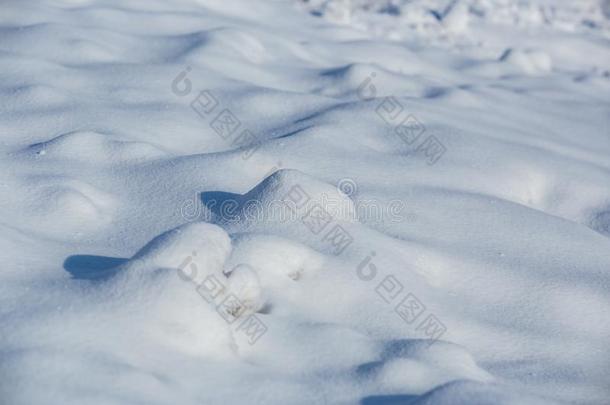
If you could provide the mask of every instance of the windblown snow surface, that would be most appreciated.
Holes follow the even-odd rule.
[[[580,0],[344,1],[235,0],[3,0],[0,5],[0,404],[530,404],[549,403],[609,404],[610,391],[610,2]]]

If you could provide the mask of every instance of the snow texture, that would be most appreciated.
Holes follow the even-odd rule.
[[[610,0],[308,0],[4,0],[0,7],[0,403],[10,405],[57,404],[530,404],[555,403],[608,404],[610,387]]]

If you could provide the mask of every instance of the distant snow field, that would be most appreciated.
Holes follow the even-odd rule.
[[[364,404],[609,404],[610,392],[610,0],[4,0],[0,8],[0,404]]]

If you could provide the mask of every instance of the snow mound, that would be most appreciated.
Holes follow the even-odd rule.
[[[255,36],[239,29],[223,27],[195,34],[189,34],[186,38],[188,42],[188,46],[186,54],[184,57],[185,62],[198,63],[205,63],[209,57],[232,58],[245,62],[253,64],[261,64],[267,59],[267,55],[265,47]]]
[[[352,200],[335,186],[319,181],[296,170],[281,169],[272,174],[257,185],[247,193],[242,195],[223,192],[204,192],[201,197],[204,205],[212,211],[214,222],[228,226],[232,233],[241,230],[258,231],[281,228],[287,230],[301,221],[304,216],[313,210],[325,207],[327,215],[341,222],[353,222],[357,220],[356,212]]]
[[[249,265],[243,263],[234,267],[228,274],[228,290],[235,294],[243,306],[246,313],[251,313],[256,312],[263,308],[265,302],[262,295],[262,291],[257,271]]]
[[[29,184],[26,191],[16,193],[15,198],[23,199],[30,212],[31,217],[24,226],[42,234],[55,236],[66,233],[60,229],[64,227],[77,234],[85,229],[92,230],[107,228],[111,224],[118,205],[116,196],[84,181],[69,177],[58,175],[36,175],[27,177],[19,181]]]
[[[381,360],[361,365],[358,369],[359,377],[369,380],[374,384],[384,387],[387,392],[399,394],[405,391],[422,394],[436,387],[452,381],[464,379],[483,382],[491,382],[493,379],[490,374],[478,367],[470,354],[458,346],[440,341],[431,346],[429,341],[421,340],[401,340],[388,343],[382,353]]]
[[[500,57],[500,61],[508,63],[513,65],[524,72],[529,74],[544,73],[550,72],[552,68],[552,64],[550,56],[543,51],[529,50],[519,50],[509,49]]]
[[[324,255],[305,245],[280,236],[265,234],[256,234],[248,233],[236,237],[234,254],[229,258],[229,263],[248,263],[260,270],[259,276],[266,284],[273,285],[278,284],[278,288],[286,284],[286,280],[298,280],[312,276],[322,270],[325,260]],[[261,256],[261,251],[267,253]]]
[[[182,276],[199,284],[210,274],[223,274],[223,266],[231,251],[231,242],[227,233],[221,228],[211,224],[200,222],[194,222],[179,227],[166,232],[154,238],[137,252],[124,266],[129,273],[152,268],[178,269]]]
[[[518,405],[557,404],[557,402],[552,400],[533,396],[522,392],[509,392],[503,387],[492,384],[483,384],[471,381],[454,381],[432,390],[428,393],[413,402],[413,404],[422,405],[427,405],[438,404],[443,405],[464,404],[493,405],[497,404],[502,405]]]
[[[167,155],[163,151],[153,145],[142,142],[119,140],[112,136],[91,131],[76,131],[69,133],[60,135],[50,140],[32,145],[27,148],[27,152],[32,153],[38,156],[45,156],[45,159],[59,159],[76,160],[93,163],[101,163],[111,161],[146,160],[157,158]]]

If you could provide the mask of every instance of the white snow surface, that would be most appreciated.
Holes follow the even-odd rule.
[[[351,0],[3,0],[0,11],[0,404],[533,404],[550,403],[608,404],[610,389],[610,1],[529,0]]]

